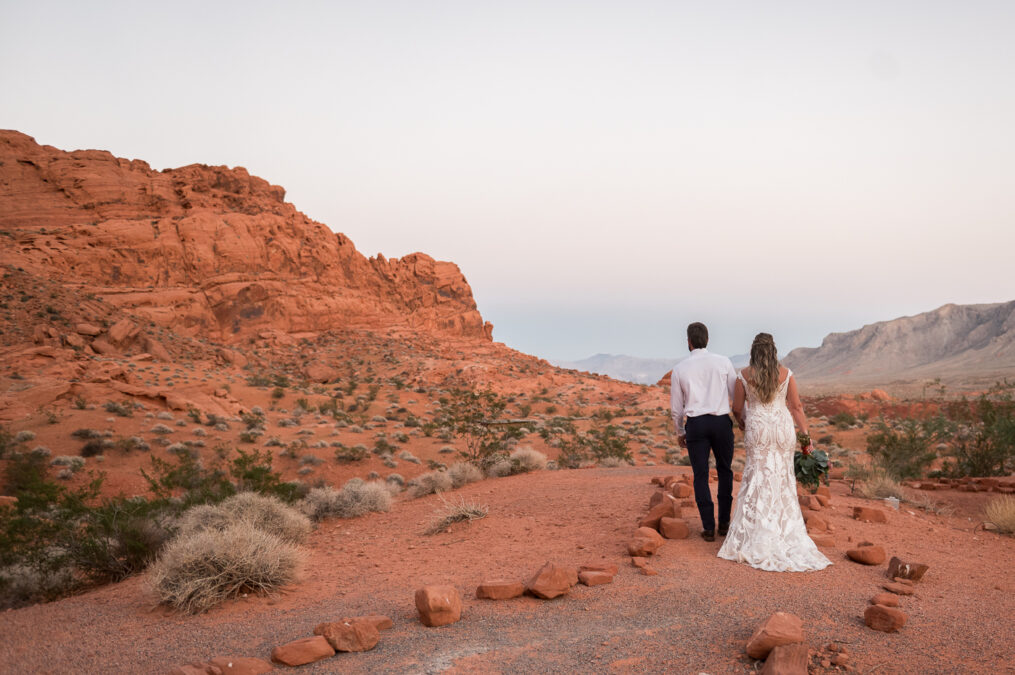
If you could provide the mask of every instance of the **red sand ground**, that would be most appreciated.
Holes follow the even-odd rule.
[[[59,602],[0,613],[0,673],[165,672],[175,665],[220,655],[269,656],[272,646],[310,634],[318,622],[364,613],[386,613],[396,623],[371,653],[338,655],[299,672],[679,672],[756,673],[756,664],[744,654],[744,644],[756,625],[774,611],[788,611],[802,618],[815,672],[827,672],[819,663],[827,643],[845,646],[858,673],[1004,673],[1014,661],[1015,540],[976,530],[970,520],[904,509],[889,513],[889,524],[862,524],[851,519],[852,505],[871,503],[849,496],[846,484],[833,482],[833,506],[824,510],[834,528],[837,548],[825,550],[835,564],[822,572],[799,574],[767,573],[714,557],[722,542],[706,543],[700,537],[666,542],[652,562],[659,576],[644,576],[630,564],[624,547],[652,492],[650,477],[673,472],[673,466],[538,472],[476,483],[451,494],[489,505],[489,516],[436,535],[421,534],[439,502],[436,497],[396,502],[391,512],[345,521],[324,521],[310,540],[303,580],[276,598],[244,598],[200,616],[184,616],[157,607],[140,577]],[[885,546],[888,554],[931,565],[914,596],[901,598],[909,621],[899,634],[878,633],[863,626],[862,610],[884,581],[885,566],[865,567],[846,560],[842,551],[863,539]],[[568,596],[549,602],[526,597],[507,601],[475,600],[475,587],[486,578],[526,579],[548,560],[566,564],[613,561],[621,568],[612,585],[575,588]],[[453,583],[466,599],[461,622],[435,630],[419,624],[412,601],[414,590],[426,583]],[[685,518],[696,533],[699,521],[685,509]],[[958,493],[936,493],[939,499]]]

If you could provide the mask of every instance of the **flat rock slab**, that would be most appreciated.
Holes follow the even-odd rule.
[[[323,636],[314,636],[293,641],[272,649],[271,658],[274,662],[289,666],[297,666],[315,662],[333,656],[335,651]]]
[[[914,595],[914,589],[911,587],[906,585],[893,582],[882,584],[882,587],[886,590],[899,595]]]
[[[579,573],[579,581],[586,586],[594,586],[612,583],[613,579],[613,575],[599,571],[583,571]]]
[[[879,605],[869,605],[864,613],[864,620],[866,625],[872,629],[884,632],[896,632],[905,625],[907,618],[906,614],[896,608]]]
[[[802,643],[793,643],[774,647],[769,654],[761,671],[761,675],[807,675],[810,651],[807,645]]]
[[[547,562],[529,581],[526,585],[526,590],[535,596],[544,599],[552,599],[568,593],[578,578],[577,569],[560,566]]]
[[[876,523],[887,523],[887,517],[884,511],[875,508],[856,506],[853,511],[853,518],[860,521]]]
[[[505,580],[494,580],[482,582],[477,588],[476,593],[476,597],[480,599],[502,600],[515,598],[521,596],[525,591],[525,585],[521,582]]]
[[[880,546],[864,546],[854,549],[849,549],[846,553],[847,557],[852,561],[866,565],[879,565],[885,562],[887,557],[884,549]]]
[[[776,612],[763,622],[755,631],[745,646],[748,655],[756,659],[765,659],[775,646],[804,642],[804,637],[801,619],[792,614],[781,612]]]

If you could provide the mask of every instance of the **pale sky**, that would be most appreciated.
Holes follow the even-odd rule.
[[[545,358],[578,359],[598,352],[677,357],[685,352],[684,326],[695,319],[710,324],[714,352],[745,353],[755,332],[773,332],[781,351],[818,344],[825,334],[956,303],[1015,300],[1015,2],[884,2],[480,2],[61,2],[0,0],[0,128],[15,128],[60,149],[98,148],[164,168],[198,162],[242,167],[287,189],[287,199],[311,217],[350,237],[362,253],[397,257],[417,250],[460,265],[497,340]]]

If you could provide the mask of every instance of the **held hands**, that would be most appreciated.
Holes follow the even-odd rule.
[[[686,434],[682,434],[677,436],[678,445],[682,448],[686,449],[687,447],[686,438]]]

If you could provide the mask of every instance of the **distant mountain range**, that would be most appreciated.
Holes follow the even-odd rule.
[[[819,384],[826,388],[855,388],[859,385],[911,385],[939,378],[945,382],[976,386],[985,386],[1015,374],[1015,301],[1002,303],[970,305],[949,304],[925,313],[867,325],[857,330],[827,335],[819,348],[796,348],[784,358],[783,363],[794,370],[802,384]]]
[[[643,358],[624,355],[598,354],[578,361],[551,361],[555,366],[606,375],[615,379],[642,384],[654,384],[676,364],[687,356],[668,358]],[[731,356],[734,366],[740,368],[748,364],[749,359],[747,354]]]

